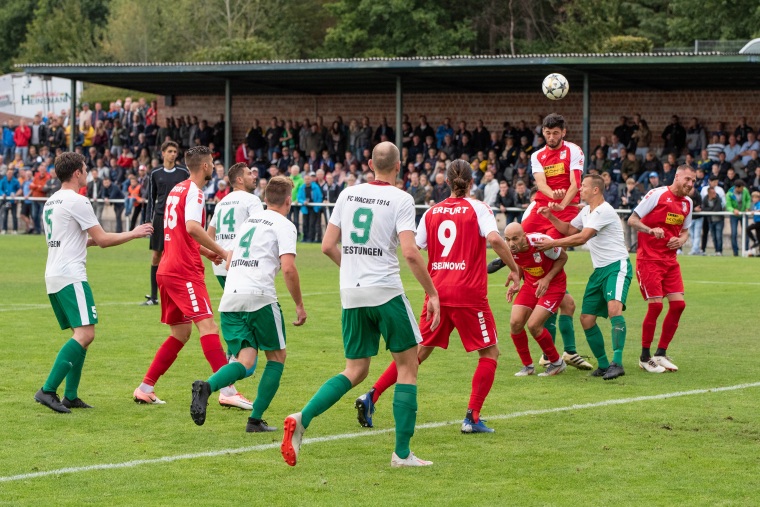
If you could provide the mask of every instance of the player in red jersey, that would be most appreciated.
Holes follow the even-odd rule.
[[[498,355],[496,326],[487,300],[486,241],[490,244],[499,257],[512,270],[507,281],[519,286],[518,269],[506,244],[499,234],[493,213],[484,203],[468,198],[473,181],[471,167],[465,161],[457,160],[452,162],[447,171],[447,180],[453,195],[426,211],[420,222],[416,237],[417,247],[428,250],[428,271],[439,294],[441,309],[439,326],[433,330],[426,317],[427,297],[420,318],[420,329],[423,340],[418,349],[418,360],[422,362],[429,357],[435,347],[446,349],[452,330],[457,328],[466,352],[478,351],[480,358],[472,380],[472,390],[467,412],[461,428],[462,433],[494,432],[480,418],[480,412],[485,399],[494,381]],[[369,390],[355,401],[361,426],[371,427],[375,404],[382,393],[397,381],[396,363],[392,363]]]
[[[208,147],[198,146],[188,150],[185,155],[185,161],[190,173],[190,178],[176,185],[167,196],[164,217],[164,253],[157,272],[163,323],[170,326],[171,334],[158,350],[142,382],[133,393],[135,403],[164,404],[154,393],[154,385],[175,361],[179,352],[189,339],[194,322],[200,333],[202,350],[214,373],[228,362],[220,342],[218,327],[214,320],[205,283],[205,271],[201,254],[218,263],[225,259],[229,253],[207,235],[205,228],[205,200],[201,189],[211,178],[213,171],[212,155]],[[232,386],[233,394],[227,393],[230,397],[238,395]]]
[[[639,364],[642,369],[654,373],[679,370],[667,355],[667,349],[676,332],[680,318],[685,308],[684,286],[676,253],[688,240],[688,230],[692,220],[693,203],[689,197],[695,183],[695,171],[688,165],[678,166],[674,181],[669,187],[659,187],[651,190],[634,210],[628,221],[629,225],[638,232],[638,246],[636,264],[636,272],[642,295],[648,303],[648,309],[642,325],[642,351]],[[661,334],[655,356],[651,356],[650,350],[657,324],[657,320],[663,308],[663,298],[668,298],[669,308],[663,322]]]
[[[552,239],[546,235],[535,233],[526,234],[521,224],[514,222],[507,225],[504,234],[507,243],[518,266],[525,283],[517,291],[513,286],[508,290],[507,300],[513,303],[510,320],[511,337],[524,367],[514,376],[531,376],[535,370],[528,345],[528,338],[525,329],[526,324],[533,338],[537,341],[548,361],[547,370],[538,376],[554,376],[564,371],[568,364],[559,356],[545,323],[556,312],[566,292],[566,276],[564,269],[568,256],[560,247],[541,252],[533,246],[542,239]]]

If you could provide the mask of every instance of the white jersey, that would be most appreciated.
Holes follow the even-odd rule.
[[[72,190],[59,190],[50,197],[45,203],[42,215],[48,248],[48,255],[45,274],[47,293],[52,294],[58,292],[68,285],[78,282],[83,282],[87,280],[86,269],[87,230],[99,224],[90,202],[86,197],[80,195]]]
[[[242,190],[232,192],[226,196],[216,205],[214,213],[215,241],[226,250],[231,250],[236,243],[235,239],[243,224],[248,218],[258,212],[263,211],[263,207],[260,199],[252,194]],[[213,266],[213,273],[218,276],[226,276],[225,263]]]
[[[591,206],[585,206],[580,212],[570,223],[575,229],[592,228],[598,232],[587,243],[589,247],[594,268],[601,268],[629,257],[625,242],[621,220],[610,203],[604,202],[591,211]]]
[[[398,234],[404,231],[415,232],[415,214],[414,201],[411,195],[387,183],[377,181],[345,188],[339,196],[329,222],[341,229],[341,245],[340,287],[342,308],[350,308],[378,306],[404,293],[397,254]]]
[[[226,280],[224,292],[219,307],[219,312],[252,312],[278,301],[274,280],[276,274],[280,269],[280,256],[287,254],[296,254],[297,232],[296,227],[287,218],[272,210],[264,210],[253,215],[245,221],[238,232],[239,239],[234,246],[230,269]]]

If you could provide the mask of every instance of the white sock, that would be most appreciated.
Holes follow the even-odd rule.
[[[222,388],[220,391],[224,396],[233,396],[237,394],[238,392],[234,386],[235,385],[233,385]]]
[[[141,383],[139,387],[140,391],[145,392],[143,393],[149,394],[154,392],[154,386],[151,386],[144,383]]]

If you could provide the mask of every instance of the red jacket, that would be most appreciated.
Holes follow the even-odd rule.
[[[17,147],[28,147],[31,137],[32,133],[31,129],[27,126],[20,126],[15,129],[14,135],[14,141]]]
[[[241,143],[238,148],[236,152],[235,163],[248,163],[247,152],[247,148],[245,143]]]

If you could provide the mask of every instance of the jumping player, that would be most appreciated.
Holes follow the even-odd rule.
[[[447,349],[450,335],[456,327],[467,352],[477,351],[480,358],[472,380],[472,389],[467,411],[460,430],[464,433],[494,432],[480,418],[481,409],[494,381],[499,353],[495,323],[487,298],[487,275],[485,267],[486,242],[490,243],[500,258],[512,271],[509,280],[519,287],[518,269],[506,244],[499,234],[495,219],[490,208],[481,202],[468,197],[472,184],[472,170],[468,163],[458,160],[451,163],[447,171],[447,181],[453,195],[427,210],[419,222],[416,239],[417,247],[428,250],[428,271],[439,294],[441,309],[441,324],[433,331],[426,316],[427,298],[420,319],[420,328],[423,340],[416,354],[420,363],[427,359],[436,347]],[[369,391],[355,401],[360,425],[371,428],[375,404],[384,391],[396,382],[398,376],[397,365],[393,361]]]
[[[205,200],[201,189],[213,174],[213,162],[211,152],[207,147],[198,146],[188,150],[185,155],[185,161],[190,171],[190,178],[176,185],[167,196],[163,227],[166,235],[165,250],[157,275],[161,299],[162,322],[170,326],[171,334],[158,350],[141,384],[133,392],[135,403],[164,404],[154,393],[155,383],[170,367],[189,338],[192,330],[192,322],[198,327],[203,352],[214,373],[228,362],[220,342],[218,327],[214,321],[204,277],[205,270],[201,255],[205,256],[217,264],[226,258],[229,253],[210,238],[204,228],[205,220]],[[231,385],[220,392],[220,404],[225,401],[224,397],[243,398]],[[244,399],[246,408],[251,406],[250,401]]]
[[[72,408],[93,408],[78,397],[78,388],[87,351],[95,336],[95,325],[99,321],[92,292],[87,280],[86,267],[87,247],[96,245],[104,248],[118,245],[136,238],[148,236],[153,230],[151,224],[144,224],[128,232],[120,233],[106,233],[99,224],[89,200],[78,193],[79,189],[85,185],[88,172],[83,155],[70,152],[56,156],[55,165],[56,176],[61,180],[61,189],[55,193],[45,202],[43,214],[44,227],[48,248],[48,254],[45,277],[48,296],[61,329],[72,328],[73,336],[60,349],[47,380],[34,397],[36,401],[59,413],[69,413]],[[56,391],[65,378],[66,384],[63,401],[58,396]]]
[[[300,412],[288,416],[284,422],[284,433],[281,450],[284,459],[291,467],[296,464],[304,432],[314,418],[339,401],[342,396],[365,379],[368,373],[371,357],[377,355],[381,333],[398,367],[398,383],[395,388],[393,410],[396,427],[396,446],[391,458],[391,467],[432,466],[432,462],[419,459],[410,451],[409,444],[415,428],[417,405],[417,345],[422,339],[401,281],[397,250],[398,245],[413,274],[428,295],[426,314],[434,331],[439,324],[440,312],[439,297],[415,242],[415,210],[412,196],[394,186],[401,168],[398,148],[390,142],[381,142],[374,148],[369,164],[376,177],[374,182],[348,187],[339,196],[323,239],[322,251],[340,267],[343,339],[346,362],[345,370],[326,382]]]
[[[255,364],[259,350],[263,350],[268,360],[260,381],[257,396],[253,404],[253,410],[246,427],[246,432],[269,432],[277,430],[263,421],[263,415],[278,390],[286,356],[285,345],[285,326],[274,283],[275,276],[281,267],[286,285],[296,305],[296,326],[304,325],[307,316],[303,306],[298,272],[295,263],[298,230],[287,218],[291,203],[292,180],[279,176],[270,179],[266,189],[267,210],[255,213],[238,228],[239,236],[230,260],[229,277],[219,308],[223,333],[229,351],[239,359],[221,368],[206,381],[195,381],[192,389],[191,416],[196,424],[201,425],[205,422],[207,402],[211,393],[246,377],[247,371]],[[236,170],[234,165],[229,174]]]
[[[166,199],[171,190],[179,183],[188,179],[190,174],[186,168],[175,164],[178,153],[178,144],[173,141],[165,141],[161,147],[163,165],[157,168],[150,173],[148,180],[148,199],[146,205],[146,217],[153,225],[153,234],[151,235],[149,247],[152,252],[151,267],[151,294],[146,296],[142,305],[158,305],[158,287],[156,279],[156,274],[163,254],[165,237],[164,228],[164,213],[166,205]]]
[[[626,331],[625,319],[622,315],[632,275],[632,270],[626,246],[621,222],[616,212],[603,196],[604,181],[599,175],[586,175],[583,180],[581,188],[581,198],[588,204],[570,223],[564,222],[555,217],[549,206],[538,209],[565,238],[554,240],[538,239],[536,248],[543,251],[558,247],[568,247],[588,244],[594,269],[586,286],[582,306],[581,323],[589,345],[598,362],[598,368],[590,375],[609,380],[625,375],[622,360]],[[612,330],[613,361],[609,362],[605,350],[603,336],[596,322],[598,316],[610,318]]]
[[[642,325],[642,351],[639,363],[640,367],[648,372],[659,373],[666,371],[677,371],[678,367],[667,357],[667,349],[677,330],[680,318],[686,306],[684,295],[684,286],[676,253],[688,240],[688,230],[692,220],[693,203],[688,196],[694,186],[696,175],[694,169],[687,165],[678,166],[673,183],[667,187],[661,187],[651,190],[634,210],[629,219],[628,224],[638,232],[639,248],[637,252],[636,271],[642,296],[648,303],[648,309]],[[650,350],[657,324],[657,320],[663,308],[663,298],[668,298],[669,308],[664,320],[657,349],[653,358]]]
[[[566,275],[563,268],[567,260],[567,255],[561,248],[557,247],[541,252],[534,247],[542,240],[551,240],[551,237],[538,233],[525,234],[522,224],[514,222],[505,227],[504,236],[525,281],[521,288],[510,287],[507,294],[507,301],[513,302],[510,321],[511,337],[524,367],[514,376],[526,376],[533,375],[535,370],[529,348],[527,334],[525,330],[526,323],[533,338],[537,341],[549,362],[546,370],[538,376],[553,376],[563,372],[566,368],[566,363],[558,354],[549,332],[545,327],[546,321],[555,313],[566,292]]]

